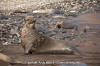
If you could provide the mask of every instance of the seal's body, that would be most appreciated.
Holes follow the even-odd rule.
[[[71,54],[75,53],[73,52],[74,50],[78,51],[74,46],[74,49],[71,45],[70,47],[70,44],[62,40],[56,40],[49,37],[41,34],[36,30],[35,26],[35,22],[36,22],[34,18],[31,16],[27,16],[25,20],[26,20],[26,23],[23,28],[21,34],[22,43],[21,44],[24,49],[26,54],[27,54],[34,51],[34,52],[39,53],[64,53]]]
[[[0,60],[11,64],[25,64],[23,62],[13,59],[4,54],[0,53]]]
[[[78,30],[78,25],[73,23],[65,22],[60,22],[56,24],[56,27],[59,28],[69,29],[73,29]]]

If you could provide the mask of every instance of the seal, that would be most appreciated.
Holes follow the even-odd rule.
[[[78,28],[78,25],[76,24],[71,23],[67,22],[65,22],[61,21],[63,22],[59,22],[56,24],[56,28],[60,28],[69,29],[75,29],[77,32]]]
[[[25,20],[26,22],[22,29],[21,36],[22,43],[21,43],[23,50],[24,48],[25,54],[33,53],[31,52],[40,53],[63,53],[70,54],[74,54],[74,50],[78,52],[79,53],[81,52],[75,47],[69,43],[64,41],[65,40],[59,40],[53,39],[45,35],[41,34],[37,31],[35,27],[36,19],[32,16],[26,16]]]
[[[13,59],[4,54],[0,53],[0,60],[6,62],[10,64],[25,64],[23,62]]]

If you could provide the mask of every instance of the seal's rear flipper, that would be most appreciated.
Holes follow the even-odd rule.
[[[13,59],[9,57],[8,56],[1,53],[0,54],[0,60],[6,62],[10,64],[23,64],[23,62]]]

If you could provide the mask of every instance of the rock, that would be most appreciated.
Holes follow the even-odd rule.
[[[54,9],[40,9],[42,10],[37,10],[33,11],[33,13],[37,13],[46,14],[50,14],[54,13]]]
[[[4,20],[8,19],[8,16],[4,15],[5,14],[0,14],[0,20],[3,20],[6,19]]]
[[[8,42],[4,42],[6,43],[3,43],[3,45],[8,45]]]
[[[23,10],[16,10],[12,13],[29,13],[27,11]]]
[[[54,14],[64,14],[64,11],[57,9],[55,9],[54,12]]]
[[[54,15],[53,18],[67,18],[65,16],[59,15]]]
[[[16,34],[17,33],[17,29],[13,29],[13,27],[10,32],[12,34]]]
[[[77,17],[78,15],[76,11],[70,11],[69,15],[67,16],[70,16]]]

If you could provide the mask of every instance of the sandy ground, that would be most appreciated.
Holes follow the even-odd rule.
[[[47,61],[54,62],[58,61],[59,62],[63,61],[64,62],[73,62],[71,61],[76,62],[74,61],[78,62],[77,61],[86,63],[87,64],[89,65],[87,66],[100,66],[100,42],[99,44],[100,40],[100,27],[99,29],[100,25],[100,13],[94,13],[90,14],[92,13],[88,14],[81,15],[77,17],[71,18],[71,16],[69,20],[68,18],[67,20],[75,23],[79,25],[80,29],[81,30],[82,30],[84,26],[88,26],[87,31],[87,32],[82,35],[86,35],[80,38],[79,36],[77,39],[71,41],[73,44],[77,46],[77,49],[78,47],[80,51],[84,53],[84,56],[78,55],[74,55],[58,54],[34,54],[34,53],[31,55],[24,55],[24,51],[23,50],[18,44],[16,45],[11,45],[3,46],[3,50],[4,49],[2,53],[3,53],[15,59],[26,62],[36,62],[34,61],[39,62],[39,61],[42,62]],[[47,65],[43,64],[45,65],[36,64],[38,65],[30,64],[32,65],[11,65],[14,66],[61,66],[59,65],[52,65],[54,64]],[[6,63],[6,65],[4,62],[0,62],[0,64],[4,64],[1,66],[6,66],[10,64]]]

